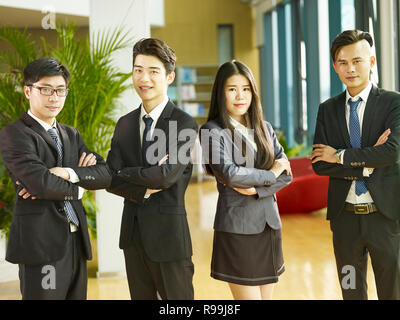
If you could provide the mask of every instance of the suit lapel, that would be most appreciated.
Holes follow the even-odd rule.
[[[26,112],[22,114],[21,120],[28,126],[43,138],[50,147],[52,150],[56,159],[58,158],[58,150],[56,145],[54,141],[51,137],[49,133],[36,121],[30,116],[29,116],[27,112]]]
[[[378,97],[379,93],[377,88],[373,86],[371,89],[365,108],[362,126],[362,136],[361,147],[363,147],[369,145],[368,140],[370,133],[371,125],[374,121],[373,120],[378,109],[376,106],[377,105]]]
[[[346,92],[341,93],[336,99],[335,103],[336,107],[338,123],[340,127],[340,131],[342,134],[343,139],[347,148],[351,148],[350,142],[350,138],[346,121],[346,115],[345,117],[346,111]]]
[[[70,166],[71,162],[70,158],[72,155],[71,149],[72,150],[71,146],[71,142],[65,129],[64,130],[64,126],[60,125],[57,121],[57,128],[60,135],[60,138],[62,142],[63,148],[63,166],[67,165],[69,164]]]
[[[140,105],[140,107],[135,110],[136,111],[132,113],[133,119],[132,120],[134,125],[132,126],[133,130],[132,135],[134,138],[134,150],[138,150],[138,152],[134,152],[135,162],[139,164],[139,166],[143,166],[141,147],[140,123],[142,120],[141,121],[140,116],[142,105]]]

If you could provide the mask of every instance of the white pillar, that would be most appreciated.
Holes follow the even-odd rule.
[[[12,264],[8,262],[5,260],[6,248],[6,240],[5,236],[0,229],[0,283],[9,281],[18,280],[18,265],[16,264]]]
[[[104,190],[96,191],[96,196],[98,209],[97,214],[97,237],[98,259],[98,276],[117,273],[125,273],[125,267],[123,253],[119,248],[119,240],[123,203],[124,199],[109,193]],[[150,36],[149,5],[149,1],[120,0],[116,1],[102,0],[90,0],[90,8],[89,27],[90,33],[112,28],[124,27],[134,37],[135,41]],[[133,88],[131,78],[130,80],[131,88],[124,93],[119,102],[123,107],[120,113],[116,117],[117,119],[123,115],[131,111],[139,106],[140,101]],[[123,72],[132,72],[132,47],[117,52],[113,57],[113,64]]]
[[[394,29],[394,11],[393,0],[387,0],[383,1],[380,1],[380,23],[381,31],[380,29],[381,41],[381,64],[382,68],[381,72],[382,78],[382,88],[389,90],[395,90],[395,72],[397,72],[394,67],[395,65],[395,60],[394,53],[395,55],[394,44],[394,33],[396,32]]]

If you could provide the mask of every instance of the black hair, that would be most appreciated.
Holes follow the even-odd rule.
[[[60,62],[53,58],[48,58],[44,57],[31,62],[25,67],[24,71],[24,75],[25,85],[31,85],[37,82],[44,77],[49,76],[54,76],[61,75],[64,79],[67,86],[70,80],[70,74],[67,68],[60,63]]]

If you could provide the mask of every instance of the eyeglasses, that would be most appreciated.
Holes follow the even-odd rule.
[[[56,89],[47,87],[41,87],[33,85],[27,85],[29,86],[40,90],[40,94],[47,96],[52,96],[56,91],[57,96],[60,97],[65,97],[68,95],[69,89],[67,88],[60,88]]]

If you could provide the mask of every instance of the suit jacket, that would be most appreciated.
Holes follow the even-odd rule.
[[[362,179],[366,182],[367,187],[375,204],[381,213],[387,217],[396,220],[400,218],[400,198],[397,193],[400,188],[400,168],[399,164],[400,144],[400,94],[377,88],[373,85],[367,101],[362,126],[362,134],[361,149],[351,148],[350,139],[345,117],[346,92],[344,92],[326,101],[319,106],[314,140],[314,144],[325,144],[337,149],[346,149],[344,154],[343,165],[327,163],[321,161],[313,164],[314,171],[319,175],[329,176],[328,205],[327,219],[334,219],[343,209],[352,181]],[[392,130],[387,142],[379,146],[373,147],[379,137],[388,127]],[[375,168],[372,174],[367,178],[363,177],[363,167]]]
[[[90,260],[92,256],[85,211],[81,201],[78,197],[78,186],[93,190],[107,187],[111,181],[111,176],[105,161],[96,153],[97,164],[89,167],[78,167],[79,156],[84,152],[91,153],[85,145],[79,133],[75,128],[57,123],[57,127],[63,144],[63,167],[70,167],[76,172],[80,180],[78,183],[74,184],[50,173],[49,169],[57,166],[57,160],[58,156],[56,144],[47,131],[36,121],[25,112],[22,117],[1,130],[0,135],[1,145],[0,149],[5,165],[18,193],[22,188],[15,185],[16,181],[20,182],[35,199],[24,199],[17,195],[14,207],[12,221],[6,255],[6,260],[13,263],[32,264],[43,264],[58,260],[64,256],[66,249],[69,225],[64,209],[63,200],[69,200],[74,208],[80,223],[79,229],[82,234],[85,258]]]
[[[261,233],[264,229],[267,222],[272,229],[281,229],[281,223],[275,193],[285,186],[291,183],[292,179],[291,175],[282,174],[276,179],[272,171],[243,166],[239,164],[235,157],[232,156],[234,149],[238,149],[238,144],[233,143],[232,138],[216,121],[212,120],[201,127],[200,134],[201,143],[205,162],[210,168],[216,178],[219,194],[214,225],[214,230],[242,234],[254,234]],[[287,158],[282,147],[279,143],[272,127],[267,121],[265,124],[276,159]],[[256,187],[258,195],[244,195],[232,189],[235,187],[244,188]],[[253,153],[254,161],[259,154],[253,149]],[[220,157],[216,159],[212,158],[213,154]],[[209,139],[205,138],[208,133]]]
[[[155,128],[164,132],[167,140],[164,152],[159,152],[158,159],[162,158],[165,154],[169,154],[169,160],[160,166],[156,164],[148,167],[142,163],[141,150],[141,139],[139,129],[140,107],[120,118],[116,126],[107,162],[113,173],[112,184],[106,191],[125,197],[120,236],[120,248],[124,249],[133,244],[133,228],[134,220],[136,216],[139,225],[142,242],[147,255],[154,261],[171,261],[183,259],[192,256],[192,246],[186,214],[184,195],[192,173],[192,162],[185,163],[170,161],[182,147],[193,149],[198,128],[194,119],[173,104],[170,100],[157,121]],[[189,141],[178,139],[180,133],[186,129],[193,135]],[[147,188],[163,190],[145,199],[144,196]],[[176,124],[177,132],[170,131],[170,124]],[[148,148],[152,148],[153,142]]]

